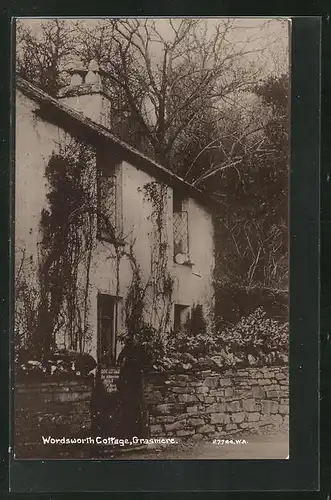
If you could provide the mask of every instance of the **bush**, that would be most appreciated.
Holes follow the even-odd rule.
[[[37,359],[27,350],[21,350],[16,359],[16,375],[20,378],[37,380],[51,377],[65,379],[69,378],[84,377],[88,376],[96,366],[96,362],[92,356],[86,353],[80,353],[75,351],[63,350],[56,350],[52,352],[50,357],[47,361],[43,362]]]
[[[133,333],[119,336],[119,340],[123,342],[125,346],[119,356],[118,362],[121,366],[128,358],[129,362],[133,362],[140,366],[142,370],[148,370],[153,368],[153,366],[159,364],[165,353],[164,346],[164,340],[156,329],[144,322],[140,322]]]
[[[235,326],[223,330],[218,336],[218,350],[224,359],[224,363],[233,366],[242,365],[259,366],[263,365],[284,364],[288,362],[289,339],[288,323],[282,323],[269,317],[263,308],[259,307],[247,317],[243,317]]]
[[[215,368],[219,369],[277,365],[283,365],[288,363],[288,350],[289,346],[288,323],[283,322],[270,318],[263,308],[259,307],[251,314],[242,318],[236,325],[223,329],[220,333],[213,335],[206,332],[192,334],[192,330],[187,327],[172,333],[166,346],[165,355],[158,364],[157,370],[182,370]]]

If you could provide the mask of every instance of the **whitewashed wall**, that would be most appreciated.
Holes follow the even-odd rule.
[[[25,244],[28,254],[37,266],[37,244],[40,237],[39,226],[41,211],[46,206],[47,182],[45,178],[45,167],[53,151],[57,149],[57,145],[65,136],[64,131],[36,117],[34,111],[38,105],[18,91],[16,104],[15,191],[15,249]],[[213,301],[212,275],[214,264],[214,242],[212,218],[209,212],[200,204],[192,198],[188,199],[186,205],[188,213],[189,227],[190,255],[193,267],[173,263],[172,188],[168,187],[166,223],[169,247],[168,262],[169,270],[174,278],[175,284],[173,299],[174,303],[191,306],[198,303],[202,304],[208,321],[210,320]],[[139,188],[143,188],[145,184],[157,180],[145,172],[122,160],[118,166],[122,185],[121,202],[121,214],[123,222],[123,233],[128,241],[135,241],[134,252],[145,279],[149,276],[151,259],[150,234],[153,228],[150,218],[152,207],[145,199]],[[90,322],[92,333],[92,339],[86,349],[95,356],[97,343],[97,292],[116,295],[116,260],[113,246],[108,243],[98,242],[93,258],[91,270],[90,305]],[[118,323],[119,331],[123,333],[124,327],[123,305],[132,279],[131,267],[127,257],[122,257],[120,264],[120,280],[119,293],[121,298],[120,302]],[[20,265],[18,256],[16,266]],[[112,152],[110,148],[109,155],[110,160]]]

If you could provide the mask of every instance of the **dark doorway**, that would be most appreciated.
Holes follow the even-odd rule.
[[[103,368],[107,368],[114,365],[116,360],[116,344],[114,323],[115,315],[115,297],[107,294],[98,294],[97,300],[98,302],[97,306],[98,310],[98,364]]]

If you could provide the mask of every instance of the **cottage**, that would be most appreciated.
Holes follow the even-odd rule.
[[[53,311],[53,322],[46,324],[53,329],[58,346],[83,350],[92,354],[103,368],[109,368],[115,363],[121,349],[121,340],[127,328],[127,316],[132,309],[132,292],[134,283],[144,294],[143,318],[157,329],[174,331],[186,321],[192,307],[198,304],[202,306],[208,326],[211,327],[213,303],[214,235],[212,215],[212,201],[184,180],[114,136],[107,125],[112,111],[111,98],[103,87],[103,74],[93,61],[87,70],[78,67],[72,71],[70,84],[61,89],[57,98],[53,98],[23,79],[17,78],[16,105],[15,148],[15,263],[17,279],[24,279],[32,302],[36,293],[43,293],[43,279],[46,290],[46,308]],[[27,334],[27,323],[21,320],[27,303],[16,289],[16,327],[22,335]],[[67,221],[51,231],[50,225],[55,219],[55,198],[59,209],[66,211]],[[72,195],[73,185],[77,191],[77,197]],[[79,224],[89,224],[89,231]]]

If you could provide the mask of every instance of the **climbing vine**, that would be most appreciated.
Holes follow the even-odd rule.
[[[150,234],[151,248],[151,262],[150,285],[151,290],[150,323],[154,325],[159,334],[167,332],[170,325],[172,300],[174,281],[169,271],[169,247],[167,229],[167,215],[168,189],[165,184],[152,181],[144,185],[142,190],[144,196],[144,200],[150,203],[152,208],[151,212],[148,218],[152,223],[152,230]]]
[[[72,139],[59,145],[58,151],[52,154],[46,167],[45,174],[49,187],[47,196],[48,206],[42,210],[40,225],[42,237],[40,244],[41,257],[39,266],[40,282],[43,289],[39,311],[39,319],[35,335],[35,341],[42,337],[51,348],[54,343],[57,330],[62,332],[64,345],[74,350],[84,352],[87,341],[91,334],[89,322],[89,305],[90,271],[96,231],[95,217],[96,195],[93,152],[90,148]]]

